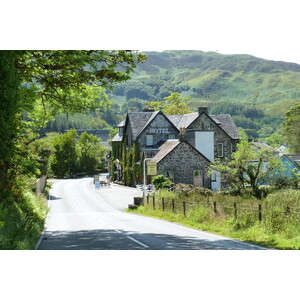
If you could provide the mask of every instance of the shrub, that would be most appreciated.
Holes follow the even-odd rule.
[[[173,184],[170,179],[162,175],[158,175],[153,178],[152,183],[155,187],[157,189],[170,189],[173,185]]]

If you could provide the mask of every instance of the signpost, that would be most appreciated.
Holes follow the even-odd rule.
[[[147,175],[157,175],[157,163],[152,161],[148,161],[147,166]]]
[[[157,163],[155,162],[151,162],[151,158],[145,158],[143,162],[143,203],[145,203],[146,193],[146,161],[148,161],[147,166],[147,175],[157,175]]]

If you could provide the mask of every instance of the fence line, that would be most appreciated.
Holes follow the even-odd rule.
[[[161,208],[164,212],[169,204],[170,209],[175,213],[176,209],[182,212],[186,218],[188,209],[188,208],[195,207],[205,207],[213,210],[215,216],[219,216],[222,210],[227,215],[229,214],[223,209],[229,209],[231,214],[233,215],[234,219],[238,219],[238,218],[242,211],[257,212],[257,217],[259,221],[262,221],[264,212],[265,214],[268,210],[268,207],[263,207],[263,203],[256,203],[252,206],[248,204],[239,204],[236,202],[229,203],[233,205],[225,205],[216,201],[209,203],[204,203],[200,201],[194,202],[196,201],[174,200],[176,199],[167,200],[163,198],[158,201],[155,198],[154,194],[150,196],[148,194],[147,201],[148,206],[150,202],[150,197],[152,198],[152,207],[154,211],[158,205],[159,201]],[[298,215],[300,212],[295,210],[300,210],[300,207],[288,206],[272,206],[274,207],[282,209],[282,213],[288,216],[294,214]]]

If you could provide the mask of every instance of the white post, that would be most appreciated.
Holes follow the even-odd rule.
[[[145,158],[143,162],[143,204],[145,204],[146,190],[146,161],[150,161],[152,159],[150,158]]]

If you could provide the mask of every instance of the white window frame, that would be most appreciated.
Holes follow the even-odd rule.
[[[217,143],[217,157],[224,157],[224,143]],[[221,149],[219,149],[219,147],[221,144]],[[220,156],[220,152],[221,150],[221,154]]]

